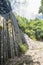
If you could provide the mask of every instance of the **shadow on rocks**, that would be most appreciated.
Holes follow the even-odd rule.
[[[5,65],[40,65],[40,62],[36,61],[38,62],[33,62],[32,57],[29,55],[25,55],[19,58],[18,57],[13,59],[9,59],[11,60]]]
[[[25,59],[24,57],[25,60],[18,65],[40,65],[40,62],[39,61],[33,62],[32,57],[29,55],[25,55]]]

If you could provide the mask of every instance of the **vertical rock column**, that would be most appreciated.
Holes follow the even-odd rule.
[[[14,43],[15,46],[16,54],[18,57],[19,52],[18,45],[18,43],[22,43],[22,41],[20,35],[20,31],[18,25],[16,18],[12,12],[8,13],[10,14],[10,18],[13,26],[14,27],[15,35],[15,41],[14,39],[15,45]]]
[[[11,53],[10,48],[10,42],[8,32],[8,28],[6,26],[6,19],[5,21],[4,17],[0,16],[0,65],[5,65],[6,61],[10,58],[11,58],[11,54],[10,51]]]
[[[8,52],[8,58],[11,58],[11,54],[10,43],[9,33],[8,28],[8,23],[6,23],[7,35],[7,40],[8,50],[7,48]]]
[[[0,65],[1,65],[1,28],[0,30]]]
[[[20,35],[20,31],[18,25],[16,18],[12,12],[8,13],[10,14],[10,17],[12,24],[14,28],[15,34],[17,37],[18,38],[16,38],[18,43],[22,42]]]
[[[12,27],[11,20],[9,20],[7,21],[8,25],[8,29],[10,42],[10,48],[11,54],[11,58],[14,58],[15,54],[14,49],[15,51],[14,46],[14,38],[12,37],[16,34],[12,35]]]

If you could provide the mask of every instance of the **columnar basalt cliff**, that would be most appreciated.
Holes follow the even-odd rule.
[[[20,36],[20,32],[18,26],[19,25],[15,22],[17,22],[13,15],[12,16],[14,17],[11,17],[15,19],[14,20],[9,18],[9,20],[7,19],[5,19],[5,17],[0,16],[0,20],[1,18],[0,23],[0,58],[1,62],[0,60],[0,65],[3,65],[8,59],[13,58],[16,56],[19,56],[19,52],[18,43],[22,43],[21,37]],[[10,12],[10,14],[11,14],[11,13]]]
[[[21,40],[19,28],[15,17],[12,12],[11,5],[10,7],[10,2],[6,0],[2,1],[4,0],[0,0],[0,65],[5,65],[6,61],[11,58],[14,58],[15,56],[19,56],[19,52],[18,43],[22,43],[22,40]]]

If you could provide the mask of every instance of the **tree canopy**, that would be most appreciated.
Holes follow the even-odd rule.
[[[43,0],[41,0],[41,5],[39,9],[39,13],[42,13],[43,15]]]

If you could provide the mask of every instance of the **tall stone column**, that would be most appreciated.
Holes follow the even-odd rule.
[[[11,21],[12,24],[14,28],[15,34],[15,38],[14,42],[16,53],[17,57],[19,55],[19,51],[18,44],[21,43],[22,43],[20,31],[18,25],[16,18],[12,12],[9,13],[9,14]]]
[[[0,65],[1,65],[1,28],[0,30]]]

